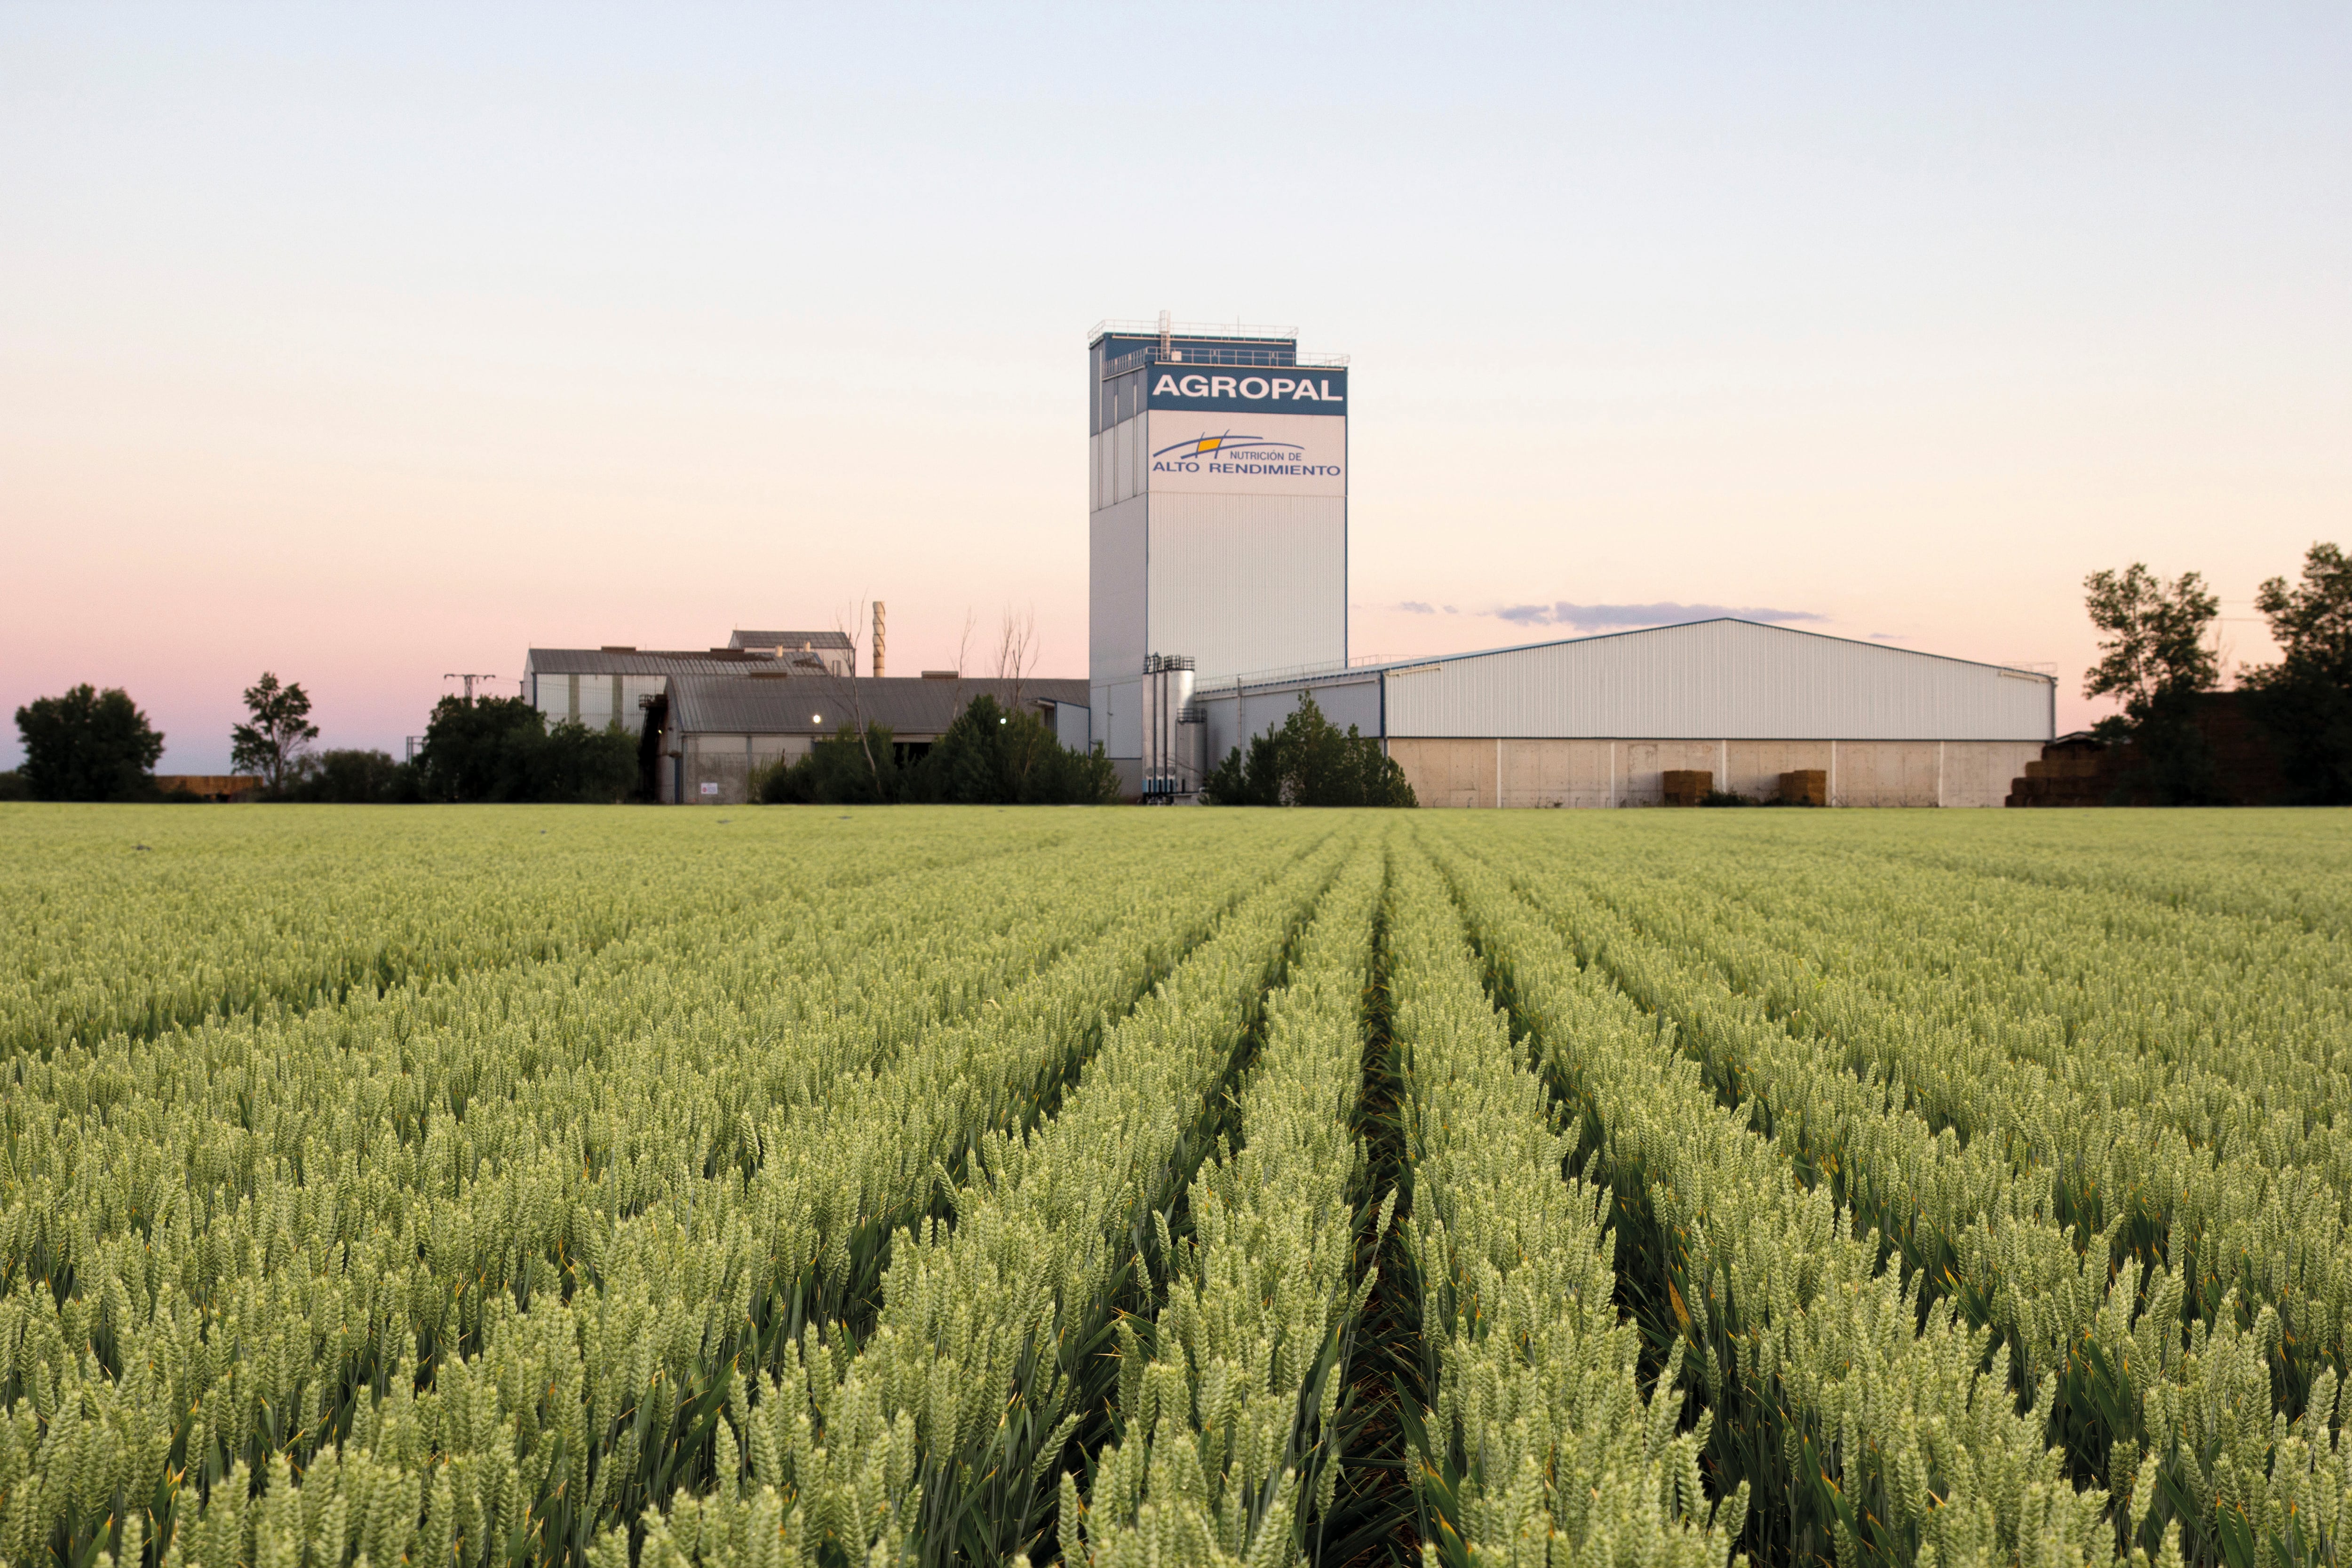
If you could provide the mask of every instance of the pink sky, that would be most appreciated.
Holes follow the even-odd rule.
[[[460,668],[518,677],[528,646],[708,646],[737,626],[829,626],[887,599],[896,668],[949,663],[966,621],[1034,611],[1049,674],[1085,673],[1084,329],[1101,316],[1297,322],[1307,348],[1353,353],[1353,647],[1402,657],[1567,634],[1497,616],[1511,606],[1679,604],[1804,611],[1818,629],[1970,658],[2058,664],[2062,728],[2085,722],[2081,576],[2137,559],[2213,581],[2236,658],[2268,650],[2249,601],[2316,538],[2352,542],[2352,25],[2333,7],[2149,16],[2136,8],[1810,9],[1797,21],[1700,8],[1605,18],[1494,12],[1476,25],[1380,10],[868,12],[859,20],[753,9],[338,12],[13,7],[0,26],[0,704],[89,682],[127,687],[169,736],[165,771],[221,770],[240,689],[266,668],[310,689],[327,744],[399,747]],[[1165,57],[1173,27],[1255,46]]]

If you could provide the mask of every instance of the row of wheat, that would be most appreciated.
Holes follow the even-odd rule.
[[[955,816],[667,815],[615,852],[557,813],[419,819],[297,816],[274,848],[225,813],[134,858],[75,816],[43,818],[60,852],[6,872],[0,1066],[0,1563],[140,1568],[991,1564],[1055,1558],[1093,1568],[1333,1563],[1384,1531],[1347,1509],[1387,1508],[1432,1563],[1649,1565],[2337,1562],[2352,1520],[2352,1456],[2340,1440],[2352,1306],[2351,964],[2333,927],[2208,851],[2154,865],[2095,822],[2078,863],[2027,853],[2051,836],[1768,813],[1380,820],[1323,813]],[[1359,1330],[1381,1286],[1416,1315],[1409,1377],[1368,1372]],[[1349,1446],[1373,1405],[1402,1434],[1393,1489]]]
[[[1044,844],[967,867],[953,882],[779,927],[680,912],[578,958],[474,970],[410,992],[11,1057],[0,1245],[0,1556],[81,1562],[131,1537],[186,1562],[257,1563],[262,1522],[300,1498],[299,1560],[394,1562],[441,1540],[465,1562],[576,1556],[607,1526],[740,1468],[714,1445],[733,1378],[784,1372],[821,1324],[835,1353],[874,1326],[893,1230],[937,1225],[997,1141],[1047,1114],[1102,1037],[1211,932],[1283,931],[1337,851],[1303,862],[1325,829],[1268,826],[1207,869],[1154,842],[1102,839],[1079,868]]]
[[[1862,1241],[1859,1266],[1906,1300],[1904,1321],[1973,1333],[1979,1361],[2033,1424],[2011,1444],[2019,1475],[2039,1445],[2043,1484],[2107,1500],[2105,1536],[2084,1552],[2183,1552],[2216,1563],[2336,1561],[2352,1521],[2352,1458],[2340,1444],[2346,1314],[2352,1286],[2342,1198],[2326,1160],[2298,1163],[2318,1138],[2257,1140],[2206,1142],[2210,1128],[2246,1121],[2284,1110],[2272,1071],[2210,1047],[2237,1008],[2228,993],[2210,994],[2205,1018],[2138,1032],[2139,1057],[2158,1056],[2174,1081],[2193,1076],[2213,1118],[2195,1130],[2123,1083],[2105,1092],[2083,1068],[2130,1054],[2116,1030],[2077,1032],[2069,1083],[2017,1042],[2052,1026],[2023,1000],[2053,993],[2047,968],[2020,955],[2047,895],[2024,900],[2017,942],[1991,931],[1944,947],[1900,934],[1970,911],[1882,903],[1879,919],[1834,923],[1839,897],[1824,889],[1805,906],[1811,923],[1771,921],[1772,894],[1730,900],[1742,873],[1661,882],[1655,867],[1606,879],[1566,862],[1535,868],[1494,842],[1460,845],[1451,870],[1565,1095],[1599,1109],[1606,1082],[1591,1041],[1613,1032],[1643,1043],[1633,1053],[1685,1073],[1708,1103],[1747,1122],[1756,1172],[1733,1205],[1673,1180],[1602,1111],[1595,1140],[1622,1199],[1652,1190],[1627,1226],[1656,1253],[1646,1301],[1676,1320],[1660,1330],[1716,1349],[1704,1371],[1721,1409],[1769,1409],[1746,1451],[1718,1442],[1720,1475],[1804,1477],[1757,1374],[1782,1375],[1743,1322],[1773,1331],[1781,1310],[1769,1298],[1751,1320],[1729,1258],[1705,1239],[1720,1229],[1748,1230],[1748,1193],[1765,1184],[1811,1200]],[[1810,1510],[1801,1495],[1765,1513],[1830,1541],[1849,1529],[1864,1556],[1909,1561],[1903,1498],[1864,1508],[1849,1445],[1835,1433],[1830,1488]],[[1787,1311],[1813,1316],[1826,1278],[1808,1273],[1838,1249],[1805,1248]],[[1969,1478],[1929,1463],[1923,1518],[1946,1519]],[[1945,1115],[1957,1059],[1976,1087],[1968,1115]],[[2307,1093],[2298,1122],[2315,1134],[2334,1108]],[[1994,1515],[1993,1543],[2010,1550],[2010,1508]],[[1981,963],[1973,984],[1948,960],[1958,951]],[[1975,1012],[1962,1023],[1950,991],[1965,984]],[[2021,974],[2015,988],[1983,978],[1982,967]]]

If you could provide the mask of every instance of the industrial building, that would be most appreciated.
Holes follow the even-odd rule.
[[[1779,795],[1784,776],[1816,779],[1828,805],[1995,806],[2054,733],[2055,677],[2047,671],[1963,660],[1728,618],[1367,667],[1350,666],[1347,629],[1349,366],[1346,356],[1301,353],[1296,329],[1172,327],[1164,314],[1157,324],[1103,322],[1089,332],[1089,732],[1140,798],[1193,799],[1205,771],[1234,747],[1280,723],[1307,691],[1332,721],[1380,739],[1427,806],[1623,806],[1665,800],[1669,773],[1755,799]]]
[[[1270,668],[1347,664],[1348,367],[1345,356],[1301,354],[1295,329],[1171,328],[1165,316],[1156,324],[1103,322],[1089,333],[1089,682],[1093,740],[1102,744],[1131,791],[1146,789],[1146,731],[1168,727],[1171,716],[1146,710],[1160,684],[1144,681],[1146,659],[1155,653],[1190,657],[1198,679],[1215,681]]]
[[[1424,805],[1589,807],[1661,804],[1669,771],[1706,773],[1712,788],[1753,798],[1774,798],[1786,773],[1823,773],[1830,805],[1997,806],[2053,731],[2054,681],[2051,676],[1727,618],[1441,658],[1202,686],[1191,697],[1196,718],[1180,742],[1207,763],[1286,718],[1307,692],[1333,723],[1381,738]]]
[[[841,631],[737,631],[726,646],[699,650],[644,650],[629,646],[610,645],[594,649],[530,648],[527,654],[520,694],[551,723],[569,720],[600,730],[615,721],[634,731],[644,722],[645,710],[672,676],[730,678],[780,671],[834,676],[856,676],[856,644]]]
[[[656,786],[663,804],[745,804],[756,773],[803,758],[819,738],[876,723],[887,727],[903,755],[912,757],[941,737],[966,703],[985,694],[1005,708],[1032,710],[1076,750],[1087,746],[1087,684],[1083,680],[965,679],[947,671],[916,678],[860,678],[796,675],[782,669],[715,675],[690,671],[667,677],[649,721],[658,725]]]
[[[1101,322],[1088,332],[1089,642],[1087,680],[893,679],[883,675],[883,606],[874,605],[873,673],[858,675],[856,646],[841,632],[740,631],[709,650],[530,649],[523,694],[550,719],[646,731],[663,801],[741,803],[759,770],[802,758],[819,737],[868,721],[887,725],[902,747],[928,747],[975,695],[1035,709],[1070,747],[1101,746],[1132,798],[1190,801],[1223,756],[1282,722],[1308,693],[1333,722],[1377,739],[1425,805],[1591,807],[1650,805],[1716,792],[1853,806],[1999,806],[2054,733],[2055,675],[1727,617],[1360,667],[1350,662],[1348,626],[1350,367],[1347,355],[1303,353],[1295,328],[1174,326],[1164,313],[1157,322]]]

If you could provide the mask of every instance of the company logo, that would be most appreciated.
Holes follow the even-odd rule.
[[[1181,376],[1163,372],[1154,384],[1152,395],[1192,398],[1233,397],[1252,401],[1310,401],[1335,404],[1345,402],[1343,394],[1333,391],[1329,378],[1311,379],[1275,376],[1188,374]]]
[[[1161,447],[1151,454],[1151,470],[1156,473],[1197,473],[1315,477],[1338,476],[1339,465],[1309,463],[1300,444],[1228,431],[1213,434],[1204,433]]]

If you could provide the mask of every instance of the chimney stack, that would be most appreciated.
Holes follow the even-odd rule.
[[[878,599],[873,603],[872,651],[872,676],[879,679],[885,675],[886,637],[886,615],[884,603]]]

